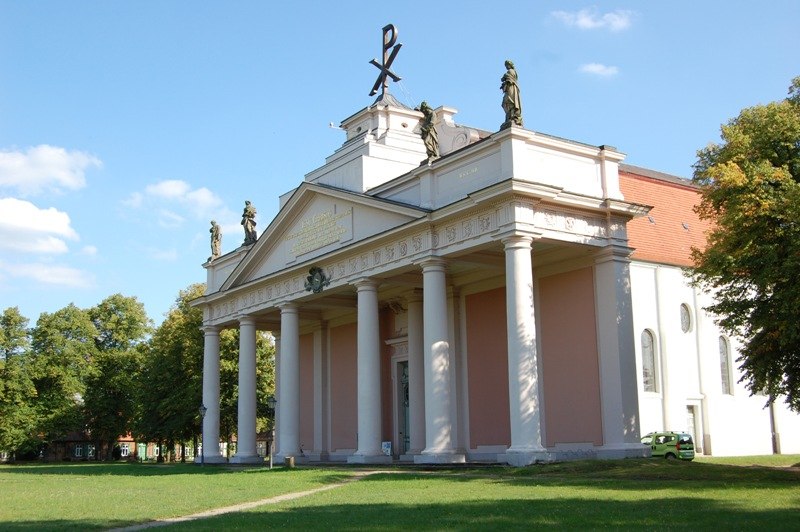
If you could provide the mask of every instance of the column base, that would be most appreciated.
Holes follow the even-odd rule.
[[[217,455],[215,456],[206,456],[201,460],[201,456],[196,456],[194,460],[194,464],[218,464],[227,463],[227,458],[221,455]]]
[[[258,455],[243,455],[235,454],[231,459],[230,463],[235,464],[265,464],[264,458]]]
[[[466,463],[466,455],[455,451],[427,452],[423,451],[423,453],[414,456],[414,464],[451,464]]]
[[[554,454],[542,448],[537,450],[514,450],[510,449],[505,452],[497,455],[497,462],[504,462],[515,467],[521,467],[538,463],[543,463],[556,461]]]
[[[347,463],[352,464],[391,464],[393,461],[392,457],[381,453],[382,454],[364,455],[360,455],[356,454],[352,455],[347,458]]]

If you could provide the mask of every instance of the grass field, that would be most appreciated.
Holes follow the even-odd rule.
[[[330,490],[294,500],[171,526],[194,530],[289,528],[294,529],[392,530],[411,529],[527,529],[539,527],[597,528],[740,529],[756,527],[772,530],[800,530],[800,472],[795,468],[781,467],[800,463],[800,455],[773,457],[748,457],[744,459],[703,458],[691,463],[656,460],[585,461],[540,465],[517,469],[496,466],[480,468],[389,468]],[[183,465],[101,464],[86,463],[61,465],[40,464],[0,466],[0,530],[105,529],[188,514],[341,482],[364,469],[327,467],[287,469],[204,467]]]

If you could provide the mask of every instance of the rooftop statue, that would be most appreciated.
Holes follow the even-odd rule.
[[[438,134],[433,124],[434,116],[433,109],[428,105],[426,101],[423,101],[418,109],[424,116],[420,131],[422,139],[424,143],[429,161],[440,157]]]
[[[211,257],[208,258],[209,263],[220,256],[221,241],[222,235],[220,227],[215,220],[211,220],[211,227],[209,231],[211,235]]]
[[[521,101],[518,80],[518,76],[512,61],[505,60],[506,73],[501,77],[501,89],[504,93],[502,102],[502,106],[505,112],[505,122],[501,125],[501,129],[509,127],[513,125],[521,127],[523,126]]]
[[[256,223],[255,218],[256,214],[256,210],[250,201],[245,201],[245,206],[243,211],[241,225],[243,226],[245,234],[243,245],[251,245],[255,243],[257,239]]]

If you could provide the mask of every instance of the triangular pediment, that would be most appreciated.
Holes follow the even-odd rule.
[[[294,193],[221,287],[221,291],[307,263],[318,257],[349,247],[361,241],[403,225],[427,215],[427,210],[399,204],[366,195],[304,182]]]

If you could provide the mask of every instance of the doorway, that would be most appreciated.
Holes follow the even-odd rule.
[[[397,432],[398,454],[402,455],[407,454],[410,448],[410,431],[409,408],[409,391],[408,360],[397,362],[397,369],[398,381],[396,406],[397,404]]]

